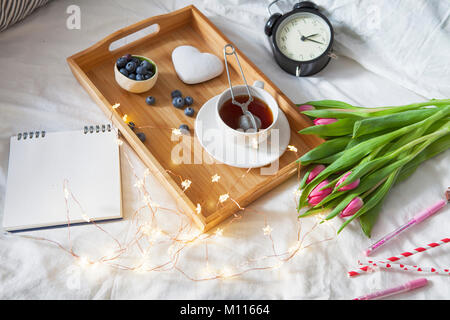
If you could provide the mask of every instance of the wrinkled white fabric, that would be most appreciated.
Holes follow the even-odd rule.
[[[321,99],[338,99],[365,106],[397,105],[450,95],[448,21],[450,6],[448,1],[316,1],[324,7],[336,29],[336,49],[339,59],[333,60],[325,70],[313,77],[298,79],[283,72],[274,62],[263,28],[267,17],[265,1],[193,1],[274,83],[296,103]],[[178,271],[143,273],[117,270],[101,266],[90,268],[80,268],[71,256],[52,244],[5,234],[0,235],[0,299],[24,298],[87,299],[184,299],[346,299],[418,278],[420,274],[395,272],[377,272],[350,280],[345,273],[363,256],[359,253],[372,242],[363,236],[358,224],[354,224],[333,240],[312,246],[276,270],[249,272],[235,279],[193,282]],[[28,129],[54,131],[78,129],[87,124],[104,123],[107,119],[98,107],[74,78],[65,60],[70,55],[88,47],[114,31],[148,17],[169,12],[191,3],[187,1],[71,1],[52,1],[26,19],[0,34],[0,219],[3,213],[10,135]],[[296,212],[293,192],[297,186],[297,178],[292,178],[254,202],[249,208],[259,213],[246,212],[241,220],[224,229],[223,238],[208,241],[209,266],[220,271],[225,265],[236,269],[248,259],[273,254],[270,241],[262,232],[266,221],[271,226],[276,252],[286,252],[296,241]],[[379,220],[373,231],[373,240],[396,228],[416,213],[440,199],[450,180],[449,151],[423,164],[409,179],[393,188],[385,203]],[[132,238],[131,215],[142,203],[136,188],[133,173],[126,159],[130,158],[138,175],[142,177],[145,168],[134,152],[125,144],[121,149],[124,213],[124,221],[101,224],[105,229],[124,243]],[[441,212],[398,238],[375,256],[382,258],[449,236],[449,208],[444,208]],[[75,251],[93,259],[100,257],[114,246],[114,242],[92,226],[71,227],[71,240]],[[393,297],[397,299],[448,299],[450,295],[450,279],[445,276],[428,276],[432,284],[423,289]],[[191,277],[201,277],[205,266],[205,246],[200,244],[187,248],[179,259],[179,268]],[[442,247],[410,258],[405,263],[449,267],[449,248]],[[161,206],[176,208],[173,200],[155,179],[150,176],[147,186],[152,196]],[[66,228],[58,228],[24,233],[61,242],[66,248],[70,245]],[[66,27],[67,6],[77,4],[81,11],[81,30],[71,30]],[[337,228],[342,221],[336,219],[315,230],[305,244],[323,239],[333,234],[331,227]],[[302,220],[302,236],[316,222],[315,218]],[[167,247],[152,253],[159,259],[167,258]],[[277,265],[277,259],[257,262],[256,266]],[[130,256],[126,263],[132,265],[140,261],[138,254]],[[293,3],[280,2],[280,7],[285,11],[291,8]],[[378,12],[380,20],[378,25],[373,12]],[[167,218],[161,214],[161,223]]]

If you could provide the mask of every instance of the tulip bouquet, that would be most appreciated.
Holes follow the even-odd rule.
[[[385,198],[392,186],[410,176],[422,162],[450,148],[450,99],[444,99],[393,107],[368,108],[354,106],[340,101],[330,100],[313,101],[299,106],[300,111],[313,119],[314,125],[300,131],[301,134],[313,134],[323,138],[326,141],[297,160],[308,169],[298,187],[302,192],[299,200],[298,211],[309,208],[299,216],[304,217],[321,212],[326,212],[326,220],[339,216],[346,219],[338,231],[341,232],[349,223],[358,217],[363,231],[369,238]]]

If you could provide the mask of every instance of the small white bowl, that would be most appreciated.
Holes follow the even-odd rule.
[[[150,59],[146,57],[142,56],[133,55],[133,57],[137,57],[141,60],[146,60],[152,64],[153,64],[155,68],[155,72],[153,76],[147,80],[143,80],[139,81],[130,79],[121,73],[118,68],[116,63],[114,63],[115,80],[122,88],[130,92],[135,93],[140,93],[145,92],[151,89],[155,84],[157,80],[158,76],[158,68],[155,62]]]

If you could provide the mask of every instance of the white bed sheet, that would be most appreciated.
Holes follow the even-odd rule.
[[[51,244],[4,233],[0,237],[0,298],[75,299],[247,299],[349,299],[372,290],[385,288],[419,277],[417,273],[377,272],[355,279],[348,279],[345,272],[361,258],[360,252],[371,243],[354,224],[333,240],[306,249],[293,259],[276,270],[250,272],[234,279],[193,282],[177,271],[141,273],[111,269],[107,267],[84,268],[75,263],[72,257]],[[87,47],[118,29],[147,17],[168,12],[186,5],[188,1],[53,1],[25,20],[0,35],[0,220],[3,211],[9,144],[9,136],[29,128],[51,131],[77,129],[86,124],[104,123],[107,119],[74,78],[65,61],[66,57]],[[341,27],[337,46],[340,59],[331,62],[327,69],[313,77],[297,79],[281,71],[272,58],[267,40],[262,30],[267,16],[264,1],[194,1],[195,3],[237,46],[295,102],[328,98],[343,100],[362,105],[394,105],[423,100],[436,92],[415,90],[406,77],[401,81],[389,73],[383,74],[382,64],[372,58],[360,56],[365,50],[371,50],[358,43],[364,50],[357,50],[347,38],[353,36]],[[209,242],[209,262],[212,269],[222,269],[225,264],[235,266],[249,258],[272,254],[270,242],[263,234],[264,216],[272,228],[277,251],[284,252],[296,241],[296,215],[293,191],[297,186],[297,180],[292,178],[248,207],[262,214],[245,213],[241,221],[225,228],[222,239]],[[450,180],[448,151],[422,165],[414,175],[394,188],[385,202],[379,221],[373,231],[373,241],[439,199]],[[125,143],[121,150],[124,210],[125,220],[101,225],[109,232],[124,241],[130,238],[130,216],[141,204],[131,169],[126,160],[127,155],[141,177],[146,169],[133,151]],[[447,207],[437,215],[396,240],[376,256],[383,257],[448,236],[450,211]],[[71,228],[71,237],[75,251],[95,259],[114,244],[90,225]],[[445,276],[429,276],[432,283],[428,288],[398,296],[393,299],[448,299],[450,295],[450,279]],[[190,276],[199,276],[205,266],[204,245],[196,245],[187,249],[180,258],[179,267]],[[448,266],[450,254],[445,248],[438,248],[406,262],[418,264]],[[173,200],[154,179],[150,178],[146,186],[162,206],[174,208]],[[81,9],[81,30],[67,30],[66,25],[66,7],[77,3]],[[48,238],[69,246],[66,228],[34,231],[26,234]],[[341,8],[352,10],[360,2],[348,1],[342,7],[331,1],[318,1],[327,6],[334,17],[343,17],[335,13]],[[330,226],[339,226],[337,219],[313,233],[309,241],[318,241],[331,233]],[[304,232],[316,221],[312,218],[302,221]],[[449,96],[450,92],[443,86],[439,86],[438,94]],[[166,257],[168,251],[160,249],[154,256]],[[131,265],[141,261],[131,256],[127,262]],[[448,64],[444,64],[442,76],[448,76]],[[361,63],[345,58],[345,53]],[[277,265],[273,259],[266,264]],[[444,15],[442,23],[449,23]],[[384,3],[378,2],[383,10]]]

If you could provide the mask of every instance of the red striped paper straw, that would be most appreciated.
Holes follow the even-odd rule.
[[[434,242],[430,243],[423,247],[419,247],[414,249],[413,250],[404,252],[397,256],[393,256],[386,259],[392,262],[397,261],[406,257],[408,257],[415,254],[437,247],[450,242],[450,238],[444,238],[437,242]]]

